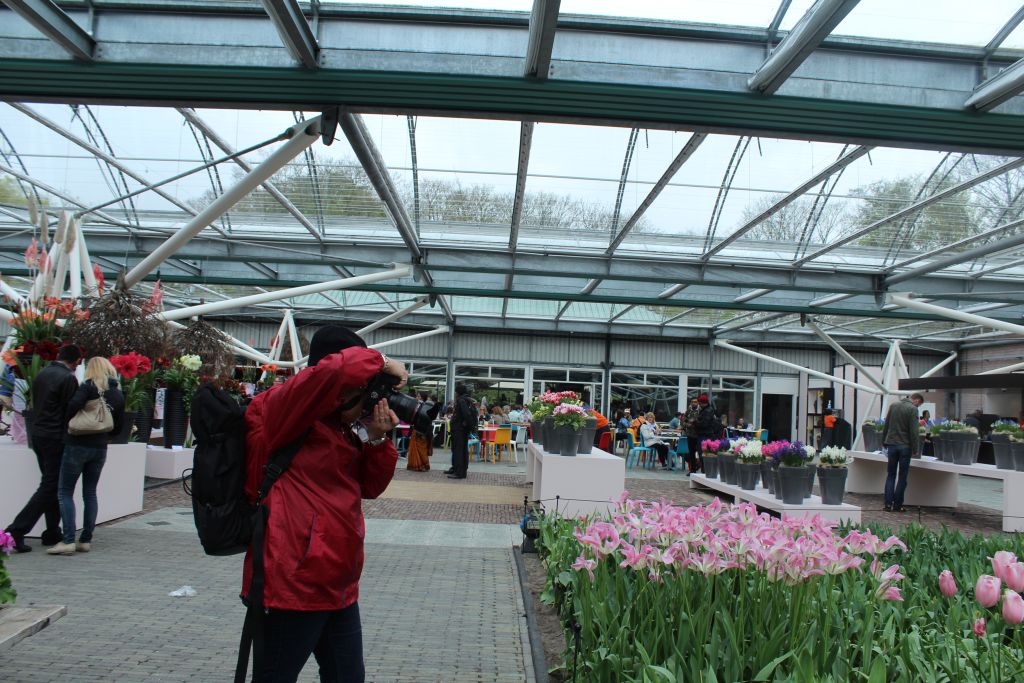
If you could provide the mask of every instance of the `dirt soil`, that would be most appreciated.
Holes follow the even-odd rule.
[[[523,558],[527,573],[526,581],[531,593],[536,620],[538,626],[543,647],[546,667],[549,671],[562,663],[565,646],[565,641],[563,629],[554,607],[542,603],[540,597],[544,588],[545,578],[544,567],[536,554],[523,554]],[[559,683],[566,679],[561,675],[562,669],[549,676],[548,683]]]

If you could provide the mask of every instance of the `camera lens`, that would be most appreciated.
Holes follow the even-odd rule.
[[[428,436],[432,433],[432,424],[439,411],[439,406],[431,402],[421,402],[410,396],[395,392],[390,394],[387,398],[389,406],[402,421],[409,424],[415,431]]]

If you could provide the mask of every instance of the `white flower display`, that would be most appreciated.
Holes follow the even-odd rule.
[[[852,460],[848,454],[846,448],[842,447],[829,446],[822,449],[819,459],[819,463],[824,466],[831,467],[846,467]]]
[[[750,440],[743,444],[737,452],[738,457],[741,462],[748,463],[759,463],[763,460],[762,443],[760,440]]]
[[[180,364],[187,369],[193,371],[198,371],[202,364],[202,361],[199,355],[191,354],[193,355],[185,355],[180,357],[179,360]]]

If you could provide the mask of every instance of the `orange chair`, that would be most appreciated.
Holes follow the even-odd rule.
[[[491,456],[491,463],[501,462],[501,451],[503,447],[508,450],[510,461],[512,458],[512,441],[511,437],[512,431],[511,427],[499,427],[494,433],[494,438],[485,444]],[[494,459],[497,454],[497,460]]]

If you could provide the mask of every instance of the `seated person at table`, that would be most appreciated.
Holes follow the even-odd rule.
[[[641,425],[640,432],[642,439],[643,445],[655,449],[658,455],[658,459],[663,468],[667,469],[669,466],[667,461],[669,446],[659,436],[660,430],[656,425],[654,413],[649,411],[645,417],[645,422]]]
[[[590,416],[595,418],[597,421],[595,434],[593,442],[593,447],[598,447],[603,434],[610,431],[609,422],[608,418],[603,415],[592,408],[588,408]]]
[[[491,420],[496,424],[505,424],[509,422],[508,417],[501,407],[496,405],[491,412]]]
[[[521,406],[517,404],[514,404],[508,414],[509,421],[514,423],[523,421],[521,411]]]
[[[644,423],[646,422],[644,413],[641,412],[631,423],[631,428],[635,430],[639,430]]]
[[[677,412],[674,417],[670,420],[668,425],[670,429],[677,430],[681,427],[684,416],[683,412]]]
[[[741,430],[749,428],[745,421],[743,417],[738,417],[736,424],[736,429]]]
[[[617,447],[620,442],[626,442],[628,430],[631,424],[630,410],[628,408],[624,410],[618,410],[615,415],[615,433],[613,450]]]

